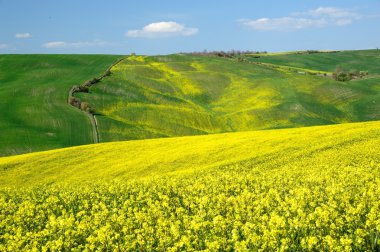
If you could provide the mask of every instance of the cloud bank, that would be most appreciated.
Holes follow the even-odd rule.
[[[135,30],[129,30],[126,34],[126,36],[131,37],[138,38],[136,37],[151,38],[163,37],[178,36],[190,36],[194,35],[198,32],[198,28],[190,28],[183,25],[175,22],[170,21],[168,22],[158,22],[149,24],[145,26],[141,29]]]
[[[250,28],[254,30],[261,30],[284,31],[290,31],[311,28],[320,28],[330,26],[342,26],[350,24],[354,21],[360,18],[360,15],[354,12],[339,8],[331,7],[319,7],[319,8],[311,10],[304,12],[294,13],[289,16],[285,17],[275,18],[262,18],[253,20],[249,19],[245,19],[239,20],[243,25]]]
[[[8,48],[8,45],[6,44],[1,44],[0,42],[0,49],[4,49]]]

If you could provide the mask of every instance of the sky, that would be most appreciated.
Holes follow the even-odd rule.
[[[154,55],[209,50],[245,50],[273,52],[303,50],[343,50],[380,48],[380,0],[343,1],[325,0],[310,1],[306,0],[267,0],[263,1],[251,0],[63,0],[0,0],[0,54],[48,53],[53,54],[69,53],[92,54],[128,54],[132,53]]]

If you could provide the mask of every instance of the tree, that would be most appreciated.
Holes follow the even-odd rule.
[[[350,74],[349,73],[345,71],[339,66],[338,66],[333,74],[333,78],[338,81],[347,81],[351,80]]]
[[[107,69],[104,75],[105,76],[110,76],[111,74],[111,73],[110,69]]]
[[[88,113],[93,114],[95,113],[95,110],[89,105],[90,104],[86,102],[82,102],[80,105],[81,110],[82,110]]]
[[[69,104],[75,107],[79,108],[81,107],[81,103],[80,100],[79,100],[76,98],[72,96],[70,96],[69,99]]]
[[[87,93],[89,92],[89,86],[85,85],[81,86],[78,87],[78,92],[82,92]]]
[[[349,81],[350,79],[350,75],[345,72],[337,72],[339,73],[334,73],[334,75],[333,75],[335,79],[335,80],[340,81]]]
[[[354,69],[353,69],[351,70],[350,70],[348,74],[349,74],[350,79],[354,79],[355,78],[360,77],[360,74],[358,70]]]

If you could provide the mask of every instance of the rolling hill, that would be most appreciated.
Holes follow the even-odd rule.
[[[0,158],[0,251],[34,250],[39,251],[167,251],[190,250],[229,251],[285,250],[298,251],[377,251],[380,247],[380,190],[380,121],[349,123],[344,122],[379,120],[379,81],[371,57],[356,57],[371,74],[365,78],[346,82],[336,82],[330,78],[293,72],[289,67],[330,72],[330,66],[321,70],[316,59],[309,59],[307,55],[282,54],[257,58],[253,54],[242,61],[236,58],[188,55],[146,56],[128,56],[111,68],[111,73],[90,87],[87,93],[74,93],[75,97],[95,108],[101,141],[145,139],[84,145],[91,142],[93,132],[88,115],[67,103],[70,88],[102,74],[119,56],[47,55],[0,55],[1,110],[1,154],[6,155],[41,150],[45,151]],[[299,57],[302,65],[257,61],[277,57]],[[331,67],[341,61],[351,65],[346,55],[331,61]],[[47,150],[72,145],[82,146]],[[325,126],[311,126],[321,124],[337,124]],[[314,61],[315,68],[308,66]]]
[[[110,181],[116,178],[126,181],[130,180],[160,176],[182,175],[189,171],[206,170],[210,168],[233,164],[241,162],[260,167],[268,167],[278,163],[280,167],[284,165],[298,166],[304,162],[318,166],[315,159],[326,159],[331,167],[350,166],[354,159],[358,158],[362,164],[368,165],[373,158],[378,159],[380,154],[377,144],[380,140],[380,122],[366,122],[324,126],[305,127],[300,128],[216,134],[205,136],[192,136],[105,143],[73,147],[1,158],[0,163],[0,186],[28,186],[42,184],[68,184],[73,185],[90,183],[96,181]],[[346,152],[347,148],[352,149],[352,153]],[[353,150],[353,146],[357,146],[357,150]],[[335,158],[327,158],[331,154]],[[249,163],[254,160],[254,164]]]
[[[259,58],[253,57],[248,57],[248,60],[255,62],[260,62],[272,64],[276,66],[280,66],[287,67],[287,66],[299,68],[302,70],[320,72],[318,71],[334,72],[338,68],[348,71],[368,71],[369,76],[363,79],[357,79],[350,82],[350,86],[354,88],[363,94],[366,93],[371,95],[352,103],[351,109],[356,116],[354,120],[362,121],[375,120],[379,118],[380,114],[380,99],[379,95],[380,85],[380,50],[358,50],[356,51],[346,51],[314,53],[308,54],[304,52],[298,53],[290,53],[276,54],[265,56]],[[331,96],[331,92],[326,92],[327,97]],[[345,93],[347,95],[351,94]]]
[[[207,56],[185,55],[180,54],[163,56],[129,56],[111,68],[112,74],[90,88],[88,93],[75,93],[76,98],[89,103],[95,109],[101,143],[111,141],[196,135],[264,129],[283,128],[375,120],[380,119],[380,87],[379,70],[376,62],[379,53],[375,50],[369,51],[349,51],[334,53],[298,54],[279,54],[260,57],[246,56],[247,62],[240,62],[236,59]],[[68,91],[72,86],[82,84],[87,80],[97,77],[121,56],[93,55],[0,55],[0,108],[3,112],[0,116],[0,156],[4,156],[91,143],[94,133],[88,116],[66,103]],[[369,76],[363,79],[346,82],[337,82],[331,79],[318,76],[298,74],[283,67],[277,68],[254,64],[259,62],[302,68],[317,71],[332,71],[338,66],[369,71]]]
[[[281,68],[273,68],[265,65],[249,64],[253,60],[274,61],[279,57],[290,62],[299,55],[268,56],[257,59],[248,56],[249,62],[239,62],[235,59],[207,56],[181,55],[155,56],[130,56],[112,68],[112,75],[106,78],[102,82],[91,87],[89,93],[82,93],[77,96],[81,99],[88,102],[96,109],[99,126],[100,138],[102,142],[121,140],[154,138],[266,129],[294,127],[374,120],[380,119],[380,85],[379,78],[373,76],[378,66],[374,64],[377,51],[356,51],[354,52],[344,52],[344,56],[335,58],[332,53],[318,53],[310,59],[301,54],[304,64],[296,66],[309,67],[315,63],[313,69],[328,71],[341,64],[361,65],[364,70],[369,70],[371,74],[363,79],[347,82],[338,82],[325,77],[301,74]],[[322,67],[322,61],[330,62],[330,58],[334,58],[329,67]],[[348,58],[357,60],[348,62]],[[363,54],[363,58],[356,56]]]
[[[125,251],[148,250],[264,250],[268,249],[300,251],[309,250],[378,250],[380,207],[379,201],[380,193],[380,122],[366,122],[325,126],[218,134],[211,135],[130,141],[96,144],[0,158],[0,250],[120,250]]]
[[[0,55],[0,156],[5,156],[23,153],[91,143],[92,139],[91,125],[89,119],[80,111],[68,106],[67,101],[68,92],[72,86],[80,84],[86,80],[98,76],[120,56],[98,55]]]

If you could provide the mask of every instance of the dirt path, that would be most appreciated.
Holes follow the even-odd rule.
[[[99,134],[97,121],[95,115],[94,115],[90,113],[85,113],[89,116],[93,130],[93,135],[94,143],[99,143]]]
[[[98,143],[100,142],[100,138],[98,126],[98,122],[94,113],[90,111],[87,111],[83,110],[81,106],[82,102],[77,98],[75,98],[74,94],[80,92],[87,92],[83,90],[88,90],[88,88],[95,84],[99,82],[104,78],[110,75],[112,67],[124,60],[126,58],[121,58],[115,62],[109,67],[106,70],[102,75],[98,77],[86,82],[80,86],[74,86],[70,89],[68,93],[68,97],[67,101],[69,105],[81,110],[89,117],[92,127],[93,139],[94,143]]]

